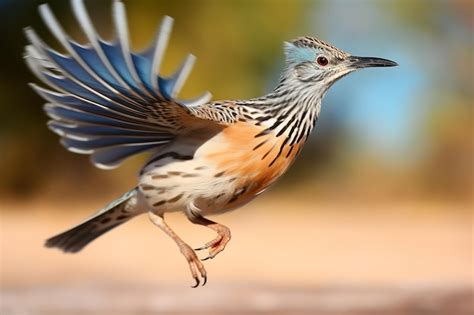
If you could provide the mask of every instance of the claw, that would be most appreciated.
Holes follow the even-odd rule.
[[[207,249],[210,247],[207,245],[205,245],[198,248],[196,248],[193,250],[198,251]]]
[[[192,286],[191,287],[191,288],[195,288],[199,286],[200,282],[199,278],[198,277],[194,277],[194,279],[196,282],[196,284]]]
[[[202,287],[203,286],[207,283],[207,276],[204,276],[203,279]]]
[[[218,226],[213,228],[213,229],[217,231],[218,235],[215,239],[209,242],[198,248],[193,249],[196,251],[209,250],[208,256],[200,261],[204,261],[215,258],[217,254],[223,251],[226,245],[230,240],[231,236],[230,231],[227,227],[217,224],[213,224]]]

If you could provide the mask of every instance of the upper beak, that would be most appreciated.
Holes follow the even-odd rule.
[[[387,67],[398,66],[398,63],[397,63],[393,61],[381,58],[371,57],[367,57],[351,56],[348,58],[349,64],[350,66],[357,69],[359,68],[376,67]]]

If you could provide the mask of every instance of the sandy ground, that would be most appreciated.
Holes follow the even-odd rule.
[[[323,287],[319,288],[299,287],[287,287],[252,285],[237,285],[228,283],[217,285],[197,291],[171,285],[166,287],[158,286],[128,285],[73,285],[49,287],[37,287],[27,290],[18,290],[10,289],[3,293],[4,306],[1,313],[6,315],[35,314],[47,315],[56,314],[72,315],[93,314],[107,315],[158,314],[189,314],[210,315],[217,314],[248,315],[269,314],[284,315],[402,315],[465,315],[472,314],[472,295],[467,289],[439,288],[413,288],[409,289],[389,288]]]
[[[190,289],[191,281],[185,261],[173,243],[143,216],[109,233],[78,254],[68,255],[41,247],[45,238],[81,221],[89,209],[100,208],[103,202],[89,202],[72,204],[24,203],[7,203],[2,205],[1,250],[2,314],[267,314],[468,314],[472,310],[472,209],[460,206],[407,204],[366,206],[323,204],[314,205],[264,198],[238,211],[214,218],[232,228],[233,238],[226,251],[205,264],[210,278],[205,288]],[[196,247],[213,238],[212,231],[190,224],[179,214],[169,215],[169,223],[192,246]]]

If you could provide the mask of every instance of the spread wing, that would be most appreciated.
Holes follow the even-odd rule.
[[[189,124],[198,119],[192,108],[207,103],[212,96],[207,92],[193,100],[184,100],[176,98],[194,65],[195,57],[191,54],[187,56],[177,71],[170,77],[163,77],[159,75],[160,64],[162,60],[172,27],[173,19],[167,16],[163,19],[155,40],[149,48],[140,53],[134,53],[130,50],[124,4],[118,0],[113,2],[113,15],[116,31],[116,40],[108,42],[100,38],[90,20],[82,0],[71,0],[73,11],[89,41],[88,45],[81,45],[69,38],[47,5],[40,5],[39,10],[42,18],[49,29],[66,50],[66,54],[62,54],[48,47],[30,27],[25,29],[26,36],[30,43],[25,48],[24,56],[27,64],[38,78],[52,89],[47,89],[32,83],[31,87],[47,101],[43,109],[51,119],[48,124],[50,129],[62,137],[61,142],[68,150],[78,153],[91,154],[92,163],[101,168],[114,168],[131,155],[145,151],[154,150],[170,142]]]

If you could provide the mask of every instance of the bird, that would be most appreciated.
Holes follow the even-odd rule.
[[[102,169],[114,169],[130,156],[147,152],[148,157],[139,174],[136,186],[75,227],[46,240],[45,246],[74,254],[103,234],[139,215],[148,214],[150,221],[171,238],[176,244],[188,263],[195,287],[207,283],[207,273],[203,262],[221,253],[231,239],[231,229],[208,218],[241,207],[269,188],[287,171],[301,151],[319,117],[323,97],[336,81],[350,73],[363,68],[398,66],[396,62],[384,58],[354,56],[312,36],[304,36],[284,43],[285,66],[277,86],[266,95],[246,100],[225,100],[213,101],[210,93],[206,92],[193,99],[180,99],[179,94],[197,58],[191,54],[187,55],[174,74],[166,76],[159,74],[174,20],[168,16],[163,17],[155,37],[147,49],[137,52],[131,50],[124,2],[117,0],[112,2],[113,23],[115,27],[115,37],[110,42],[100,37],[91,20],[82,0],[71,0],[74,15],[87,38],[87,44],[80,44],[67,35],[48,4],[39,5],[39,12],[46,26],[65,50],[63,54],[49,47],[30,26],[24,29],[28,44],[24,47],[24,60],[33,73],[46,87],[33,83],[28,83],[46,102],[44,110],[49,119],[47,126],[60,137],[61,144],[69,151],[90,156],[93,165]],[[191,223],[212,229],[217,234],[214,239],[195,249],[182,240],[165,221],[165,215],[172,212],[182,212]],[[199,259],[196,251],[207,251],[207,257]]]

